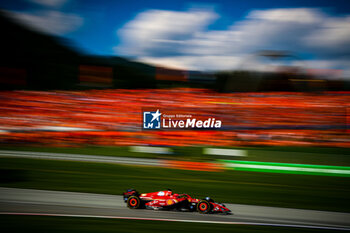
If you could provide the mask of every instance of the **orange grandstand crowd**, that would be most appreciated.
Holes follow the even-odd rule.
[[[251,93],[219,93],[205,89],[181,88],[172,89],[155,89],[133,90],[118,89],[112,90],[60,91],[0,91],[0,144],[14,144],[60,146],[100,145],[107,146],[146,145],[177,146],[188,146],[199,145],[212,146],[281,145],[311,145],[350,147],[349,129],[350,93],[344,92],[310,93],[287,92]],[[223,121],[222,130],[142,130],[142,111],[146,108],[157,109],[202,117],[213,117]]]

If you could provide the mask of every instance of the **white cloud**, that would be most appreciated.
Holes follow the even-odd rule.
[[[349,56],[350,36],[350,16],[339,18],[329,18],[315,30],[312,31],[309,35],[305,37],[306,44],[312,48],[320,48],[327,51],[329,53],[340,53],[344,52]]]
[[[122,54],[133,55],[141,55],[145,56],[151,53],[157,53],[158,56],[162,56],[164,52],[167,54],[178,54],[181,50],[181,44],[185,43],[185,41],[195,36],[195,34],[205,29],[205,27],[217,17],[216,14],[210,11],[198,11],[180,12],[172,11],[150,10],[140,14],[132,21],[126,24],[118,33],[123,41],[123,46],[115,47],[115,51]]]
[[[336,57],[350,57],[350,16],[336,17],[328,15],[319,9],[306,8],[258,10],[251,11],[244,20],[234,23],[225,30],[218,31],[208,30],[208,26],[218,17],[213,11],[194,11],[178,12],[172,11],[150,10],[140,14],[118,31],[122,43],[115,48],[116,53],[136,57],[141,60],[160,63],[164,65],[169,64],[188,68],[211,69],[232,69],[239,59],[243,60],[243,57],[256,51],[269,49],[278,50],[287,50],[297,53],[310,53],[320,61],[334,60],[340,62],[333,62],[335,67],[350,68],[343,61],[348,59]]]
[[[143,57],[137,60],[144,62],[155,65],[162,66],[170,68],[179,69],[202,70],[204,66],[208,70],[224,70],[228,67],[234,67],[236,68],[240,66],[242,62],[241,57],[225,56],[176,56],[172,57],[163,57],[159,58],[153,57]]]
[[[283,9],[261,10],[256,10],[251,12],[247,17],[253,19],[268,20],[276,22],[280,21],[281,22],[290,22],[304,24],[316,23],[320,21],[323,17],[320,11],[314,9],[304,8],[293,8],[289,9]]]
[[[63,5],[63,4],[67,2],[67,0],[28,0],[34,3],[42,5],[48,7],[59,7]]]
[[[16,12],[10,11],[5,11],[5,13],[8,17],[12,18],[20,23],[32,28],[32,29],[44,32],[48,34],[57,35],[63,35],[76,30],[78,28],[83,24],[83,18],[77,15],[73,14],[65,13],[58,11],[52,11],[46,10],[48,11],[42,11],[35,13]]]

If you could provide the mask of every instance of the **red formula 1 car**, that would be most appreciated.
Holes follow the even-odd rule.
[[[143,208],[157,210],[163,209],[168,210],[193,211],[197,211],[202,214],[213,213],[220,213],[229,214],[232,212],[223,204],[214,202],[214,200],[208,197],[204,199],[199,199],[193,198],[187,194],[174,194],[171,190],[161,191],[149,193],[145,193],[139,194],[136,190],[132,189],[128,189],[123,195],[124,200],[129,208],[134,209]]]

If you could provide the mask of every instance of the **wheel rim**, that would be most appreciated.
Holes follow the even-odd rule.
[[[202,211],[203,211],[207,210],[208,206],[206,203],[202,203],[199,205],[199,209]]]
[[[130,206],[132,206],[133,207],[137,205],[138,201],[134,198],[132,198],[129,202]]]

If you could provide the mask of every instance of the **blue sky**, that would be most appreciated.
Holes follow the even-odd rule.
[[[214,0],[189,1],[179,0],[165,1],[157,0],[149,1],[131,0],[127,1],[91,0],[14,0],[0,2],[0,6],[10,16],[35,29],[46,33],[71,39],[78,47],[89,53],[103,55],[119,55],[151,63],[191,69],[227,69],[234,68],[250,54],[263,49],[290,50],[308,60],[311,68],[332,68],[350,70],[350,48],[350,3],[346,1],[322,1],[274,0],[262,1],[256,0],[236,1]]]

